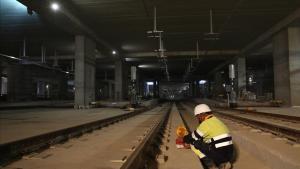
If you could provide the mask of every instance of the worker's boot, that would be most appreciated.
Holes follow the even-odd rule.
[[[232,167],[231,163],[229,162],[225,162],[227,163],[222,163],[219,165],[219,169],[231,169]]]
[[[209,158],[205,157],[201,159],[201,160],[205,167],[205,169],[218,169],[213,160],[212,160]]]

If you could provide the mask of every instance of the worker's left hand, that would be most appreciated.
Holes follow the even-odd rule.
[[[191,134],[189,134],[183,137],[183,139],[184,143],[191,144],[195,141],[192,137]]]

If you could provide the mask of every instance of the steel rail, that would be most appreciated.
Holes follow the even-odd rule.
[[[255,120],[247,118],[245,118],[237,116],[231,114],[223,113],[219,111],[215,111],[213,112],[219,115],[219,116],[224,118],[231,119],[235,120],[244,124],[252,127],[262,129],[260,130],[266,131],[272,133],[281,137],[285,137],[291,140],[299,143],[300,141],[300,130],[294,129],[288,127],[272,124]]]
[[[280,137],[285,137],[289,139],[298,143],[300,142],[300,130],[295,129],[279,125],[264,122],[247,118],[238,116],[231,114],[220,112],[223,110],[217,111],[212,111],[217,114],[221,117],[226,118],[231,120],[235,120],[243,124],[253,127],[253,128],[257,128],[263,131],[269,132]],[[291,116],[276,114],[267,113],[250,111],[245,110],[233,109],[222,109],[228,111],[232,111],[246,113],[250,114],[250,113],[261,116],[266,117],[273,118],[277,120],[285,120],[291,122],[298,122],[299,118]]]
[[[300,117],[295,116],[291,116],[282,114],[278,114],[268,113],[256,111],[249,110],[237,109],[225,109],[223,110],[228,110],[237,112],[250,114],[257,115],[264,117],[272,118],[280,120],[283,120],[291,122],[299,123],[300,121]]]
[[[263,117],[274,118],[272,119],[287,121],[289,122],[300,123],[300,117],[287,115],[282,114],[278,114],[262,112],[253,110],[239,109],[235,108],[231,109],[233,108],[217,108],[217,110],[223,111],[221,110],[232,111],[242,113],[244,113],[256,115]],[[190,103],[189,105],[191,105]]]
[[[151,146],[158,138],[160,133],[165,127],[168,120],[169,116],[172,106],[170,104],[169,107],[166,113],[165,114],[158,123],[154,124],[152,128],[149,133],[137,147],[133,153],[127,158],[126,162],[122,165],[120,169],[136,169],[145,168],[145,158],[143,158],[143,154],[147,153],[147,148],[151,147]]]

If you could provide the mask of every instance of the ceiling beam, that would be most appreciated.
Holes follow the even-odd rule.
[[[56,60],[54,59],[61,60],[70,60],[75,59],[75,55],[58,55],[56,56],[52,55],[50,56],[46,56],[46,59],[49,60]],[[106,56],[99,54],[97,54],[95,55],[96,59],[101,59],[106,58]],[[36,56],[34,57],[30,57],[27,59],[34,60],[40,60],[40,57],[36,57]]]
[[[279,22],[271,28],[265,32],[244,48],[242,49],[240,54],[237,55],[233,58],[227,61],[220,64],[208,73],[207,76],[208,77],[212,75],[216,72],[223,68],[223,67],[228,65],[234,62],[237,58],[241,56],[246,56],[244,55],[251,52],[255,52],[259,46],[264,46],[266,45],[264,44],[269,42],[271,37],[278,32],[286,27],[294,21],[299,18],[300,18],[300,8],[299,8],[293,12],[285,18]]]
[[[62,13],[62,14],[70,20],[72,24],[80,29],[83,33],[87,35],[97,43],[100,45],[105,47],[111,51],[116,49],[112,46],[112,45],[105,40],[99,37],[95,31],[82,21],[83,19],[76,15],[71,9],[76,7],[69,1],[66,2],[62,0],[57,0],[57,1],[61,6],[58,12]],[[33,10],[51,21],[54,19],[50,19],[46,17],[52,16],[47,14],[54,11],[50,11],[49,7],[51,2],[50,0],[43,1],[37,0],[29,0],[31,1],[25,0],[17,0],[26,6],[31,10]],[[69,28],[69,32],[73,34],[77,32],[71,29],[75,28],[71,25],[66,26]],[[65,25],[61,25],[62,29]]]
[[[299,8],[293,12],[285,18],[279,22],[271,28],[265,32],[252,42],[246,46],[246,47],[241,50],[241,53],[245,54],[249,53],[253,51],[258,47],[260,46],[264,46],[264,43],[268,42],[269,39],[273,37],[272,36],[286,27],[298,18],[300,18],[300,8]]]
[[[207,72],[206,78],[208,78],[216,72],[223,68],[223,67],[228,65],[234,63],[238,57],[237,56],[220,64],[208,73]]]
[[[207,50],[203,51],[199,51],[199,55],[200,57],[216,55],[228,56],[228,57],[239,54],[241,52],[238,50]],[[133,58],[144,57],[156,57],[158,56],[157,52],[137,52],[135,53],[129,53],[124,55],[124,57],[128,58],[135,57]],[[197,55],[197,51],[169,51],[165,52],[165,54],[167,57],[174,56],[195,56]]]

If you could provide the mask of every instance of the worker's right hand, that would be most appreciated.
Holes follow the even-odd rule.
[[[191,134],[189,134],[183,137],[183,139],[184,143],[191,144],[196,140],[193,139]]]

